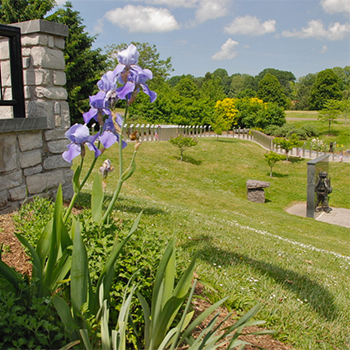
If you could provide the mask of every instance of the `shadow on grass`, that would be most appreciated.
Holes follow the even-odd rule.
[[[121,197],[120,196],[114,205],[114,209],[118,209],[132,213],[139,214],[143,209],[143,215],[149,215],[166,214],[166,212],[158,208],[147,206],[147,208],[142,206],[134,205],[130,205],[128,200]],[[91,194],[83,192],[79,194],[75,206],[80,209],[89,209],[91,206]],[[104,211],[109,203],[112,198],[112,195],[106,193],[104,199],[105,200]]]
[[[202,164],[202,161],[194,159],[194,158],[184,155],[183,156],[182,162],[190,163],[194,165],[197,165],[198,166]],[[181,161],[181,158],[176,156],[174,156],[175,159]]]
[[[212,265],[212,253],[215,249],[215,258],[220,261],[221,266],[246,265],[263,275],[270,277],[284,288],[292,292],[301,300],[307,300],[309,305],[319,314],[329,320],[335,319],[338,313],[334,296],[325,288],[314,280],[293,270],[283,268],[267,262],[254,259],[246,255],[222,249],[214,246],[211,238],[204,236],[186,243],[182,247],[186,249],[190,249],[196,251],[200,260],[205,261]],[[195,249],[202,244],[202,248]]]
[[[290,176],[287,174],[283,174],[274,172],[273,171],[272,176],[271,178],[269,177],[271,179],[275,178],[284,178]],[[269,172],[268,175],[269,176]]]
[[[294,164],[294,163],[298,163],[304,161],[304,158],[298,157],[296,157],[290,156],[289,159],[290,162]]]

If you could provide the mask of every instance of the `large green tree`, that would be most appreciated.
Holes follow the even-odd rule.
[[[0,0],[0,23],[6,24],[13,23],[30,20],[39,19],[43,19],[48,12],[53,9],[56,4],[55,0]]]
[[[341,100],[342,98],[341,81],[337,74],[331,69],[327,69],[322,71],[317,74],[316,80],[312,87],[310,94],[309,101],[309,105],[311,110],[322,110],[327,100]]]
[[[289,71],[284,71],[272,68],[266,68],[258,74],[255,78],[257,83],[258,83],[264,78],[266,74],[271,74],[276,77],[279,81],[281,85],[283,92],[288,96],[290,96],[291,92],[292,92],[290,83],[295,81],[296,79],[293,73]]]
[[[316,74],[315,74],[310,73],[305,76],[298,79],[298,81],[294,86],[294,93],[293,95],[294,105],[293,109],[300,110],[309,110],[309,100],[312,87],[316,80]]]
[[[66,86],[68,94],[68,101],[72,123],[78,122],[82,121],[82,113],[89,110],[89,95],[93,95],[96,90],[96,82],[100,79],[101,75],[106,68],[106,56],[101,54],[101,49],[92,50],[92,45],[96,37],[91,36],[85,31],[85,27],[78,11],[74,11],[71,2],[66,2],[63,8],[59,9],[46,19],[62,24],[67,25],[69,29],[69,33],[64,51],[66,66],[65,70],[67,79]]]
[[[264,77],[259,83],[259,86],[257,96],[265,102],[272,102],[276,103],[281,107],[286,107],[287,103],[286,95],[283,93],[281,85],[278,79],[273,75],[269,73],[267,73]]]

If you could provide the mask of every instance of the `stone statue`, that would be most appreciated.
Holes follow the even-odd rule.
[[[332,189],[330,179],[327,178],[328,175],[327,172],[321,171],[320,173],[319,171],[319,176],[317,182],[315,186],[315,191],[317,195],[317,199],[315,207],[315,212],[320,204],[323,207],[320,209],[328,213],[332,210],[329,206],[328,201],[328,196],[332,191]]]

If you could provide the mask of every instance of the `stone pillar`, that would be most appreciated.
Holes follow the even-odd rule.
[[[0,191],[1,195],[0,212],[8,212],[18,207],[25,199],[29,199],[34,196],[52,196],[57,192],[57,188],[61,183],[65,199],[71,197],[73,193],[72,186],[73,171],[71,169],[71,164],[64,161],[61,154],[66,150],[66,146],[69,142],[65,137],[65,132],[70,126],[70,117],[67,99],[67,92],[64,86],[66,84],[65,63],[63,52],[65,45],[65,39],[68,35],[68,27],[60,24],[43,20],[34,20],[25,22],[10,24],[21,28],[21,37],[26,118],[12,118],[1,110],[0,125],[0,145],[4,150],[0,166]],[[8,43],[6,39],[0,39],[0,58],[3,87],[7,89],[12,85],[8,85],[9,67]]]

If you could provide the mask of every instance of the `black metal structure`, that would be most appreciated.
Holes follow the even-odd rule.
[[[21,48],[21,32],[20,28],[11,26],[4,25],[0,24],[0,36],[8,38],[10,61],[11,80],[12,98],[11,100],[3,100],[3,88],[1,84],[1,74],[0,77],[0,106],[13,106],[13,114],[14,118],[25,118],[24,88],[23,79],[23,70]]]

